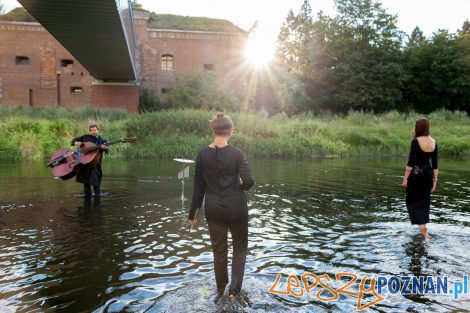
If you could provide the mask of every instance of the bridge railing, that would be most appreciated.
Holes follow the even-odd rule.
[[[134,26],[134,19],[130,0],[115,0],[122,23],[126,37],[127,44],[133,65],[135,76],[137,81],[139,77],[140,71],[139,49],[137,37]]]

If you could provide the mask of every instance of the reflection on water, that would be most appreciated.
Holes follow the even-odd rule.
[[[417,228],[409,224],[404,202],[404,192],[400,186],[404,160],[371,160],[343,159],[338,160],[314,160],[310,162],[261,160],[251,161],[257,183],[249,195],[250,219],[250,241],[242,303],[231,304],[217,298],[214,286],[212,259],[207,226],[203,220],[190,234],[185,225],[189,202],[181,202],[181,184],[176,178],[178,163],[170,161],[106,161],[103,167],[105,176],[102,188],[107,195],[101,198],[84,198],[79,196],[82,186],[72,181],[54,180],[42,163],[0,163],[0,311],[133,312],[237,312],[349,312],[355,310],[357,298],[343,295],[337,301],[323,302],[315,297],[316,292],[300,297],[276,295],[268,292],[279,274],[300,276],[305,273],[326,274],[333,279],[337,272],[355,273],[358,277],[397,276],[447,276],[450,283],[461,281],[463,276],[468,274],[468,250],[470,243],[470,161],[442,160],[438,190],[432,200],[430,232],[432,241],[423,241]],[[386,299],[369,309],[388,312],[407,311],[457,311],[470,308],[470,297],[463,295],[457,301],[450,295],[405,295],[385,293]],[[185,194],[190,198],[192,182],[187,180]]]

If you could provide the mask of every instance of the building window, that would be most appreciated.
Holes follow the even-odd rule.
[[[16,65],[26,65],[30,64],[30,61],[29,57],[25,56],[16,56],[15,61]]]
[[[203,66],[204,70],[211,71],[215,71],[215,65],[213,64],[204,64]]]
[[[164,70],[168,71],[173,70],[174,66],[174,59],[173,55],[169,54],[165,54],[161,56],[161,69]]]
[[[72,66],[73,62],[73,60],[67,59],[62,59],[61,62],[61,67],[65,67]]]
[[[83,90],[82,91],[82,87],[74,86],[75,87],[71,87],[71,93],[74,94],[81,94]]]

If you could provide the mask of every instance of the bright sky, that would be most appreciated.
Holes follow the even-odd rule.
[[[304,0],[286,0],[282,1],[268,0],[175,0],[169,1],[147,0],[137,0],[145,9],[158,13],[167,13],[180,15],[199,16],[226,19],[246,30],[257,20],[261,32],[272,38],[276,37],[282,24],[291,8],[297,14]],[[398,26],[408,34],[418,25],[428,36],[439,29],[447,29],[452,32],[461,27],[466,19],[470,19],[470,0],[381,0],[383,6],[388,9],[388,13],[399,13],[399,19]],[[333,0],[310,0],[313,14],[321,10],[330,15],[334,15]],[[4,4],[4,11],[6,12],[20,5],[16,0],[0,0],[0,4]]]

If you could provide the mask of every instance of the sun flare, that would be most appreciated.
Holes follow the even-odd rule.
[[[261,67],[265,65],[273,59],[274,51],[274,45],[268,38],[255,34],[254,36],[250,36],[247,41],[245,49],[246,56],[248,61],[252,66],[257,67]]]

